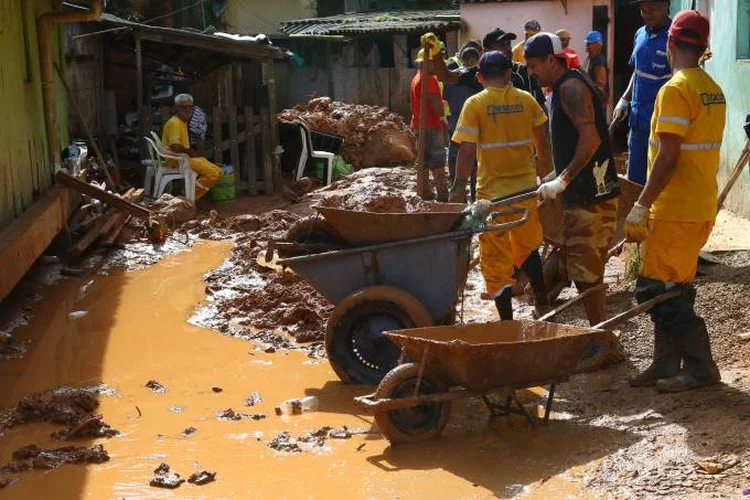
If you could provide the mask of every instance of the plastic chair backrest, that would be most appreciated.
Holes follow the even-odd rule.
[[[304,133],[305,142],[307,147],[308,152],[311,156],[314,149],[312,143],[311,133],[309,128],[307,124],[303,121],[298,119],[299,120],[294,120],[294,123],[298,124],[301,128]]]
[[[150,157],[153,165],[157,167],[161,165],[161,159],[158,154],[158,149],[152,140],[148,137],[144,136],[143,138],[147,144],[147,150]]]

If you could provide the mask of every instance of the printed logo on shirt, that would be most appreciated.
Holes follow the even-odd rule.
[[[655,63],[652,63],[653,68],[660,69],[666,69],[667,67],[667,65],[665,64],[660,64],[653,62]]]
[[[665,51],[657,50],[656,51],[656,55],[664,57],[667,57],[667,53]]]
[[[723,93],[704,93],[706,92],[700,94],[702,103],[705,106],[720,104],[726,104],[725,97]]]
[[[524,108],[522,104],[514,104],[510,105],[493,105],[487,106],[487,115],[492,118],[495,124],[498,115],[519,114],[524,112]]]

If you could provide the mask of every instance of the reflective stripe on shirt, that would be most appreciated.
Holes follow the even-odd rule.
[[[663,80],[668,80],[672,77],[671,73],[666,75],[660,76],[654,75],[637,69],[633,71],[636,75],[650,80],[660,81]]]
[[[478,127],[462,126],[457,126],[455,131],[460,131],[472,134],[477,135],[479,134],[479,130]]]
[[[505,142],[489,143],[479,144],[478,147],[480,149],[490,149],[507,147],[511,147],[527,145],[532,143],[532,139],[525,139],[525,140]]]
[[[680,147],[681,150],[693,151],[698,150],[714,150],[721,149],[721,143],[683,143]],[[649,140],[649,145],[651,146],[658,147],[662,142],[655,140]]]
[[[689,120],[680,117],[674,116],[659,116],[658,119],[659,121],[673,123],[685,126],[689,126],[690,124]]]

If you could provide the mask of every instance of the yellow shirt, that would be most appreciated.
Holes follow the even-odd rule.
[[[163,126],[162,143],[168,148],[174,144],[178,144],[186,148],[190,148],[190,144],[188,128],[188,124],[179,117],[175,115],[170,118]]]
[[[530,93],[510,86],[500,88],[489,88],[469,98],[464,105],[452,140],[457,143],[469,142],[477,144],[478,171],[477,178],[477,194],[479,199],[489,199],[508,194],[536,185],[537,174],[533,158],[534,151],[533,136],[533,128],[546,124],[547,118],[543,110]]]
[[[512,61],[518,63],[526,64],[524,52],[525,41],[521,41],[513,47],[512,52]]]
[[[681,136],[683,140],[674,175],[651,207],[651,217],[655,219],[688,222],[713,221],[716,217],[718,192],[717,175],[726,114],[726,103],[722,89],[702,68],[692,68],[677,72],[660,90],[657,96],[651,123],[648,158],[649,175],[658,150],[660,132]]]

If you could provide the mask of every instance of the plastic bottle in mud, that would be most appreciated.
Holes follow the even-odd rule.
[[[313,412],[317,410],[319,406],[319,401],[317,397],[313,396],[307,396],[301,400],[302,410],[304,412]]]
[[[297,415],[302,413],[302,402],[296,398],[285,400],[281,405],[282,414],[287,415]]]

